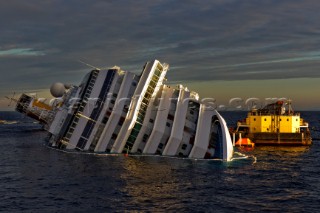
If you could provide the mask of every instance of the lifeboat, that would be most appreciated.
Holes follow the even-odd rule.
[[[235,146],[240,147],[249,147],[253,148],[255,144],[248,138],[240,138],[235,144]]]

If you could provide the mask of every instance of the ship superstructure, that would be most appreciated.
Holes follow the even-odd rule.
[[[166,74],[169,68],[167,64],[156,61],[146,63],[140,75],[136,75],[130,72],[124,71],[117,67],[104,70],[95,69],[86,75],[79,86],[58,84],[54,84],[50,91],[57,99],[51,109],[42,109],[51,115],[45,121],[49,134],[48,145],[59,149],[84,151],[102,153],[119,153],[175,156],[195,158],[216,158],[226,160],[231,160],[233,153],[232,141],[225,121],[213,107],[201,102],[197,93],[181,85],[171,86],[164,84]],[[17,106],[27,108],[22,113],[33,110],[31,105],[26,106],[18,101]],[[24,98],[33,98],[23,94]]]

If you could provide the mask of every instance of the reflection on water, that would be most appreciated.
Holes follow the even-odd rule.
[[[309,151],[310,147],[308,146],[296,146],[292,147],[286,146],[258,146],[256,147],[255,148],[255,152],[259,153],[270,152],[284,153],[291,154],[298,156],[299,154],[303,154],[308,151]]]
[[[154,203],[167,205],[172,206],[176,205],[176,194],[179,190],[179,182],[172,173],[175,170],[171,167],[170,162],[161,161],[161,157],[129,157],[123,162],[125,170],[123,174],[121,174],[121,178],[126,182],[126,186],[122,190],[127,193],[130,197],[128,204],[133,207],[144,206],[152,208]]]
[[[181,212],[274,212],[316,212],[320,207],[320,181],[319,177],[320,169],[320,142],[316,142],[310,147],[257,147],[253,150],[243,152],[247,155],[254,155],[258,161],[252,165],[253,159],[236,160],[228,163],[219,161],[182,159],[154,156],[117,156],[65,153],[43,146],[45,136],[45,132],[39,131],[39,126],[32,124],[22,124],[17,124],[0,126],[1,141],[0,146],[2,152],[0,156],[0,194],[3,195],[0,201],[1,210],[5,212],[41,212],[45,210],[52,212],[88,212],[93,210],[99,212],[109,212],[130,210],[156,212],[162,211]]]

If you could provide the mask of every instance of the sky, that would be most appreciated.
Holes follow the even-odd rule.
[[[231,106],[235,97],[242,100],[238,108],[246,108],[246,101],[251,98],[257,98],[263,103],[272,98],[281,98],[292,99],[294,107],[300,110],[320,110],[320,23],[320,1],[312,0],[209,0],[194,1],[188,0],[154,0],[150,1],[108,0],[27,0],[0,1],[0,110],[13,110],[13,106],[8,107],[8,102],[3,96],[12,96],[13,92],[20,93],[36,93],[40,96],[49,97],[48,91],[52,83],[58,82],[78,84],[90,68],[78,62],[81,60],[98,67],[104,68],[116,65],[127,71],[140,73],[146,61],[157,59],[171,65],[167,75],[169,84],[182,84],[199,93],[201,98],[214,98],[218,106]]]

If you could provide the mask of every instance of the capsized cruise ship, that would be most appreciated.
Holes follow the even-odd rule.
[[[201,101],[198,94],[181,85],[171,86],[164,84],[169,65],[155,60],[145,64],[140,75],[125,71],[116,66],[109,69],[94,69],[85,76],[79,86],[59,83],[53,84],[50,90],[55,99],[50,105],[40,101],[34,97],[23,93],[17,102],[16,110],[41,122],[49,133],[48,140],[48,145],[57,149],[82,151],[100,153],[111,153],[141,155],[158,155],[200,159],[220,159],[226,161],[230,161],[233,155],[233,148],[231,138],[225,121],[221,115],[209,104]]]

